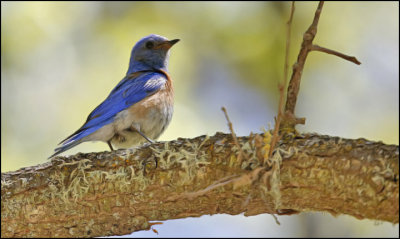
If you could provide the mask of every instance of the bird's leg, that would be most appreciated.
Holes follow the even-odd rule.
[[[132,127],[128,129],[128,131],[135,132],[139,133],[141,136],[145,138],[148,142],[153,143],[154,143],[154,141],[150,139],[139,130],[138,130],[135,128]]]
[[[119,142],[120,143],[122,143],[126,141],[126,139],[123,135],[116,133],[115,133],[113,137],[113,139]]]
[[[144,134],[139,130],[134,127],[131,127],[126,130],[132,132],[136,132],[138,133],[149,142],[152,143],[154,143],[154,141],[150,139]],[[145,176],[146,174],[147,164],[149,163],[147,159],[146,159],[142,162],[143,168],[143,172]],[[158,166],[158,161],[155,157],[154,159],[155,163],[155,170]]]
[[[111,144],[111,140],[110,140],[108,141],[107,142],[108,146],[110,147],[111,151],[115,151],[114,150]]]
[[[140,131],[137,131],[141,136],[145,138],[148,142],[153,143],[154,143],[154,141],[150,139]]]

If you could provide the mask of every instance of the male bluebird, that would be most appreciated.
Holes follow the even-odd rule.
[[[180,39],[168,40],[167,38],[153,34],[143,38],[133,47],[128,70],[126,75],[111,92],[105,100],[91,112],[83,126],[67,138],[60,142],[61,146],[55,149],[55,153],[50,158],[63,152],[83,142],[90,141],[100,141],[107,142],[111,150],[113,150],[112,145],[118,148],[127,148],[146,141],[153,142],[148,138],[157,139],[165,129],[171,120],[173,112],[173,89],[172,82],[167,70],[169,54],[169,49]]]

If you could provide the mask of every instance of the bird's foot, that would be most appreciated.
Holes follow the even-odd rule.
[[[122,143],[126,141],[126,138],[120,134],[115,134],[113,138],[115,140],[120,143]]]
[[[132,128],[126,129],[131,132],[136,132],[138,133],[150,143],[154,143],[154,141],[150,139],[143,133],[139,130],[136,129],[136,128],[130,127]]]

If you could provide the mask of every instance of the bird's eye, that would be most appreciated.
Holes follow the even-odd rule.
[[[146,44],[146,48],[151,49],[154,47],[154,43],[152,41],[148,41]]]

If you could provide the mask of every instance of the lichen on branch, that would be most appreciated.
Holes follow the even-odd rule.
[[[150,229],[150,222],[220,213],[254,215],[263,213],[278,214],[289,214],[311,211],[324,211],[335,215],[342,214],[398,223],[399,177],[399,149],[397,145],[391,145],[359,139],[355,140],[311,134],[302,134],[281,139],[272,158],[265,161],[265,134],[257,134],[237,138],[244,155],[241,163],[236,159],[240,152],[230,134],[217,133],[216,135],[149,144],[134,149],[85,154],[81,153],[67,157],[58,157],[47,163],[2,174],[2,226],[1,235],[5,237],[88,237],[114,235],[125,235],[135,231]]]

